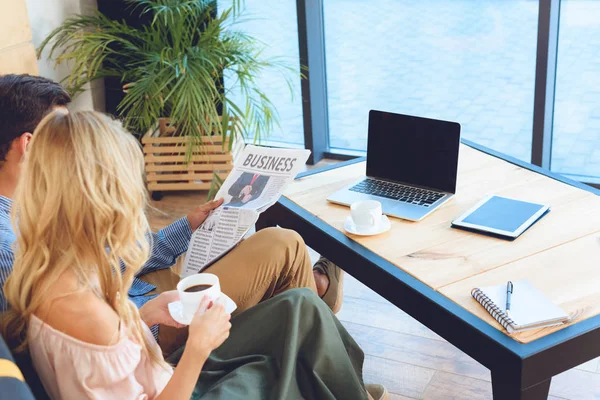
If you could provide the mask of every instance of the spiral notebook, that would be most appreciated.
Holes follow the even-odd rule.
[[[491,287],[479,288],[474,288],[471,292],[472,297],[482,305],[509,333],[513,333],[562,324],[570,318],[561,308],[557,306],[542,292],[527,280],[521,280],[513,283],[513,290],[509,315],[505,313],[506,301],[506,284]]]

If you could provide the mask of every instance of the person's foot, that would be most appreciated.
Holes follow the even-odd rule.
[[[366,383],[365,388],[371,400],[388,400],[389,398],[389,394],[387,390],[383,385],[377,384],[367,384]]]
[[[317,291],[318,296],[321,298],[325,295],[329,286],[329,278],[324,274],[318,270],[317,269],[313,269],[313,277],[316,285]]]
[[[317,284],[317,288],[320,296],[335,314],[339,311],[342,305],[343,297],[343,277],[344,271],[342,270],[336,265],[324,257],[321,257],[313,267],[313,273],[315,273],[315,281]],[[323,293],[323,278],[327,278],[327,284]],[[321,275],[320,278],[317,274]]]

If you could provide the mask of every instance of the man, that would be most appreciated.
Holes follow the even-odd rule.
[[[316,291],[336,312],[341,305],[341,270],[323,258],[312,269],[306,247],[300,236],[289,230],[271,228],[259,232],[243,242],[229,254],[209,268],[210,272],[219,276],[222,290],[237,303],[239,312],[249,308],[261,301],[294,287],[309,287]],[[58,109],[65,108],[70,101],[70,97],[60,85],[45,78],[26,75],[0,75],[0,286],[3,286],[11,270],[14,259],[13,246],[16,239],[10,220],[11,200],[19,178],[23,157],[36,127],[46,114]],[[152,233],[153,239],[152,255],[137,276],[168,268],[174,264],[179,256],[187,250],[192,233],[207,217],[211,210],[222,204],[221,200],[210,202],[197,208],[188,215],[156,233]],[[129,291],[130,298],[140,309],[140,313],[150,314],[163,325],[178,326],[169,315],[167,304],[177,299],[177,291],[169,291],[159,295],[147,296],[156,287],[137,278]],[[2,290],[0,290],[0,312],[8,306]],[[174,338],[159,338],[160,345],[169,346],[166,342]],[[152,330],[157,338],[158,325]]]
[[[240,207],[257,198],[261,195],[270,177],[257,174],[253,174],[246,172],[244,172],[229,189],[228,194],[233,197],[228,204],[235,207]]]

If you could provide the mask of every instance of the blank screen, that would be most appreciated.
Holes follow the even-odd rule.
[[[509,232],[514,232],[524,223],[543,207],[543,205],[493,196],[486,202],[463,220],[463,222]]]
[[[456,189],[456,180],[460,139],[460,125],[456,123],[370,110],[369,118],[367,164],[367,175],[373,177],[454,193]]]

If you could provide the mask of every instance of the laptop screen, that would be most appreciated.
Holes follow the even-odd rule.
[[[448,192],[455,193],[460,139],[460,125],[457,123],[403,115],[371,110],[369,116],[367,159],[367,176]]]

